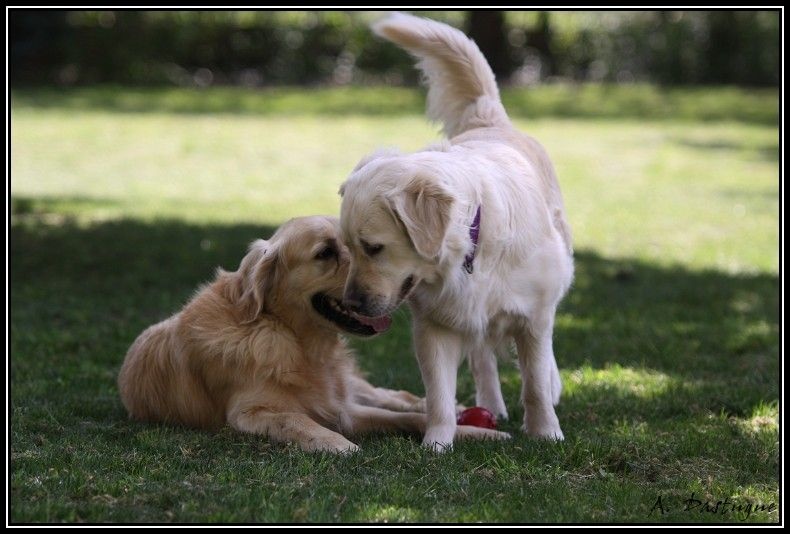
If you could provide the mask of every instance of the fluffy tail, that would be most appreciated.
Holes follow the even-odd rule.
[[[428,118],[443,123],[443,129],[447,137],[453,137],[473,128],[509,124],[509,120],[501,103],[494,75],[485,58],[475,43],[458,30],[442,23],[401,13],[395,13],[373,25],[373,31],[378,35],[400,46],[418,58],[417,66],[424,74],[428,82],[427,110]]]

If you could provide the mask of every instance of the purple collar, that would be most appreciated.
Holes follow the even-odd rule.
[[[481,206],[479,206],[472,224],[470,228],[469,232],[473,247],[471,252],[465,256],[465,260],[463,264],[463,267],[466,272],[470,274],[473,272],[473,260],[474,262],[478,242],[480,226]]]

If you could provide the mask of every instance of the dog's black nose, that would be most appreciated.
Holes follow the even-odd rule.
[[[354,287],[352,287],[345,292],[342,303],[346,307],[352,310],[357,311],[364,309],[367,303],[367,298],[365,294]]]

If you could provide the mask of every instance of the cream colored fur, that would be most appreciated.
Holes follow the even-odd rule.
[[[297,218],[284,224],[269,241],[254,241],[236,273],[219,270],[215,280],[201,289],[180,312],[144,331],[129,349],[118,377],[121,400],[133,419],[215,429],[227,424],[240,431],[259,434],[279,442],[292,442],[308,451],[350,452],[359,448],[344,436],[374,431],[425,432],[426,414],[412,412],[422,404],[419,398],[405,391],[394,391],[375,387],[362,378],[337,327],[314,310],[310,300],[318,291],[340,299],[348,271],[348,252],[339,239],[338,220],[326,217]],[[470,427],[459,427],[458,437],[495,438],[507,435]],[[330,243],[338,253],[329,259],[316,257]]]
[[[538,142],[514,129],[502,106],[492,71],[475,44],[459,31],[441,23],[397,13],[373,25],[376,32],[414,54],[428,82],[428,116],[442,123],[449,140],[408,155],[391,150],[377,152],[363,159],[342,187],[341,228],[351,252],[351,268],[344,298],[366,316],[389,314],[405,299],[412,308],[416,354],[426,389],[428,426],[423,443],[436,449],[450,448],[455,430],[454,405],[457,369],[464,354],[469,356],[477,390],[477,402],[500,416],[507,417],[497,372],[496,353],[515,342],[522,375],[522,402],[524,406],[524,429],[529,435],[552,439],[564,439],[553,405],[559,401],[561,383],[552,347],[553,322],[557,305],[570,286],[573,275],[572,243],[558,182],[549,157]],[[473,250],[469,230],[479,206],[481,213],[479,241],[471,275],[462,268],[465,256]]]

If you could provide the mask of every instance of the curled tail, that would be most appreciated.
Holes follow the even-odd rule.
[[[460,31],[443,23],[400,13],[394,13],[373,25],[373,31],[378,35],[400,46],[418,58],[417,66],[424,74],[428,82],[427,112],[428,118],[442,123],[445,134],[450,138],[477,127],[498,126],[509,124],[509,120],[500,100],[499,93],[493,72],[477,45]]]

